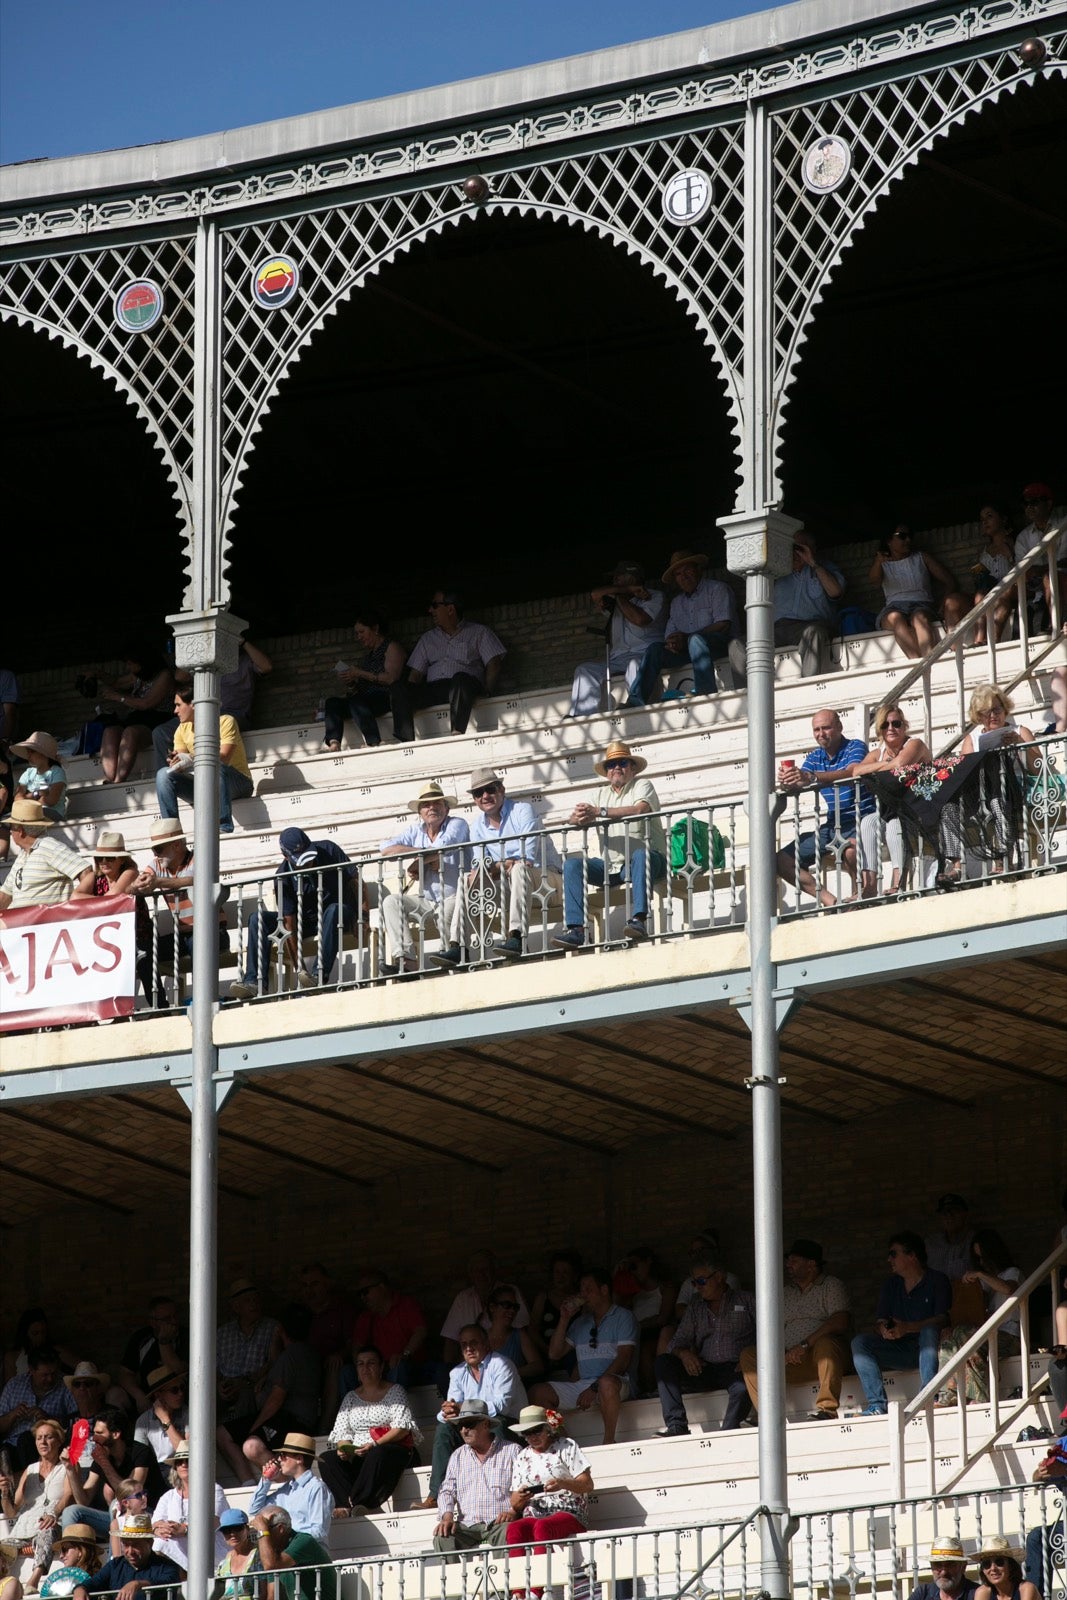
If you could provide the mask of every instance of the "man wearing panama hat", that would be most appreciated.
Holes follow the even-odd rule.
[[[908,1600],[972,1600],[978,1584],[966,1576],[968,1560],[958,1539],[953,1536],[934,1539],[929,1552],[929,1565],[933,1581],[917,1584]]]
[[[90,1594],[117,1591],[117,1600],[135,1600],[140,1591],[148,1586],[181,1584],[186,1576],[173,1561],[153,1549],[154,1533],[150,1517],[146,1514],[126,1516],[117,1529],[122,1553],[113,1557],[94,1575],[73,1590],[73,1600],[83,1600]]]
[[[469,829],[465,820],[448,814],[456,798],[445,793],[437,782],[427,782],[407,804],[417,819],[382,844],[382,856],[408,856],[403,885],[386,893],[381,908],[386,935],[386,959],[381,969],[388,975],[418,970],[411,924],[417,923],[424,938],[427,924],[434,924],[450,955],[455,941],[453,932],[460,873],[467,867],[467,852],[459,848],[469,841]],[[455,963],[460,961],[460,950],[456,944]]]
[[[660,803],[651,782],[640,777],[648,763],[621,740],[612,741],[594,770],[606,781],[590,802],[578,802],[569,818],[571,825],[596,831],[585,835],[590,852],[599,844],[604,856],[568,856],[564,863],[564,910],[566,926],[552,941],[566,948],[580,948],[586,942],[586,885],[627,884],[630,907],[624,933],[633,943],[646,939],[649,887],[666,877],[665,841],[662,823],[657,814],[648,821],[642,819],[660,811]]]
[[[84,858],[47,834],[54,825],[39,801],[19,797],[14,801],[10,812],[0,820],[9,825],[11,841],[20,853],[0,892],[0,911],[22,909],[29,906],[62,904],[72,898],[92,897],[94,890],[94,872],[91,864],[86,865]]]
[[[660,671],[691,662],[694,672],[694,693],[700,695],[716,692],[715,662],[728,662],[724,671],[725,687],[744,687],[746,680],[746,660],[736,602],[730,586],[707,575],[708,556],[685,548],[675,552],[661,580],[677,589],[665,625],[665,641],[651,644],[642,663],[639,692],[643,704],[660,699]]]
[[[295,1531],[323,1541],[327,1540],[334,1508],[334,1498],[328,1486],[310,1470],[317,1457],[315,1441],[310,1435],[290,1431],[274,1451],[274,1456],[266,1464],[248,1508],[250,1519],[268,1508],[279,1507],[287,1512]]]

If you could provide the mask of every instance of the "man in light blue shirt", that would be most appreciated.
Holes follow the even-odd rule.
[[[477,1323],[465,1325],[458,1335],[463,1360],[451,1372],[447,1397],[438,1414],[439,1425],[434,1436],[429,1494],[423,1505],[428,1508],[437,1504],[437,1494],[452,1454],[463,1443],[456,1426],[461,1418],[488,1417],[498,1438],[504,1436],[508,1422],[516,1420],[527,1401],[525,1388],[514,1364],[500,1353],[490,1351],[486,1331]]]
[[[612,1275],[601,1269],[590,1269],[581,1277],[578,1296],[563,1300],[558,1323],[549,1343],[549,1362],[554,1365],[574,1354],[578,1375],[577,1381],[559,1380],[535,1385],[531,1392],[531,1402],[548,1407],[588,1409],[599,1405],[604,1423],[604,1444],[613,1443],[622,1400],[628,1396],[628,1375],[639,1339],[638,1327],[632,1311],[613,1303]]]
[[[443,941],[451,941],[460,873],[466,869],[468,852],[460,848],[470,839],[466,820],[448,815],[456,797],[445,794],[437,783],[426,783],[409,806],[418,819],[387,840],[381,848],[382,856],[409,856],[403,872],[403,885],[387,891],[381,909],[386,934],[387,958],[381,969],[389,976],[418,969],[410,924],[417,921],[424,936],[427,923],[433,923]]]
[[[844,593],[845,581],[839,568],[818,558],[814,538],[803,529],[794,535],[792,572],[776,580],[774,586],[774,641],[776,646],[799,646],[802,678],[826,675],[832,668],[831,649],[832,637],[838,626],[838,602]]]
[[[480,768],[471,773],[470,792],[479,811],[470,827],[471,867],[461,891],[455,944],[435,959],[451,966],[460,960],[461,946],[470,944],[472,923],[483,950],[496,928],[507,930],[507,938],[491,947],[506,957],[517,958],[524,954],[530,922],[532,894],[539,893],[539,909],[559,894],[560,860],[551,838],[542,831],[531,803],[507,798],[504,783],[491,768]]]
[[[276,1450],[274,1458],[267,1462],[248,1508],[251,1517],[270,1505],[286,1509],[296,1533],[306,1533],[325,1543],[328,1537],[335,1500],[324,1482],[312,1473],[311,1464],[317,1458],[314,1440],[306,1434],[290,1433]]]

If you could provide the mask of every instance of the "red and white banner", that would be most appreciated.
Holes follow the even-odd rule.
[[[88,1022],[129,1015],[133,1010],[136,991],[135,902],[131,895],[76,899],[54,906],[37,906],[0,912],[0,1031]]]

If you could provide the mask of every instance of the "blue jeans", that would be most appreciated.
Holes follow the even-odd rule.
[[[583,928],[586,922],[582,888],[582,857],[568,857],[564,863],[564,913],[566,926]],[[633,850],[629,863],[632,888],[631,916],[647,916],[648,904],[646,888],[646,849],[640,846]],[[666,858],[658,851],[650,849],[648,874],[652,882],[658,882],[666,878]],[[600,858],[589,858],[586,863],[589,886],[603,886],[605,879],[605,864]],[[624,881],[624,872],[610,874],[609,884],[614,886]]]
[[[82,1523],[92,1527],[102,1541],[107,1539],[111,1524],[110,1511],[73,1504],[66,1507],[60,1517],[60,1526],[64,1531],[73,1524]]]
[[[662,671],[690,663],[694,670],[694,693],[698,695],[714,693],[717,689],[714,662],[729,657],[737,675],[744,681],[744,648],[740,641],[731,642],[724,632],[708,632],[688,635],[685,653],[668,650],[663,640],[652,643],[645,654],[638,683],[631,691],[630,700],[634,705],[658,701],[662,693],[660,676]]]
[[[868,1404],[886,1405],[886,1395],[881,1372],[888,1370],[905,1370],[918,1366],[922,1386],[927,1385],[938,1372],[938,1349],[940,1329],[929,1326],[896,1340],[888,1340],[877,1334],[859,1334],[852,1340],[852,1351],[856,1372],[860,1379]]]
[[[174,772],[170,767],[163,767],[156,773],[156,791],[161,817],[178,818],[178,799],[183,798],[192,806],[194,790],[193,774],[189,772]],[[220,762],[219,775],[219,812],[220,832],[233,832],[232,801],[253,795],[253,787],[251,778],[227,765]]]
[[[261,951],[264,957],[264,969],[268,969],[271,950],[270,937],[278,927],[279,915],[271,911],[253,911],[250,917],[244,983],[258,985]],[[338,949],[338,904],[334,901],[323,906],[319,959],[311,971],[317,976],[321,973],[325,982],[333,971]],[[313,911],[310,917],[306,912],[302,924],[302,934],[304,938],[312,937],[316,931],[316,917]],[[356,910],[345,906],[343,924],[344,932],[352,932],[356,923]]]

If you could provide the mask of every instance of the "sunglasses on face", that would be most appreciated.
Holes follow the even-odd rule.
[[[526,1437],[529,1438],[550,1431],[548,1424],[543,1424],[526,1430]]]
[[[486,1419],[464,1419],[457,1424],[461,1432],[474,1430],[479,1426],[481,1421]]]
[[[482,786],[471,791],[472,797],[478,799],[495,793],[501,787],[496,783]]]
[[[498,1300],[492,1303],[497,1307],[514,1311],[518,1311],[519,1307],[519,1303],[512,1300]]]
[[[605,762],[604,766],[606,771],[619,770],[623,770],[627,768],[632,764],[630,760],[626,759],[613,759]]]
[[[884,723],[884,727],[889,728],[904,728],[904,720],[901,718],[895,719],[887,718]]]

